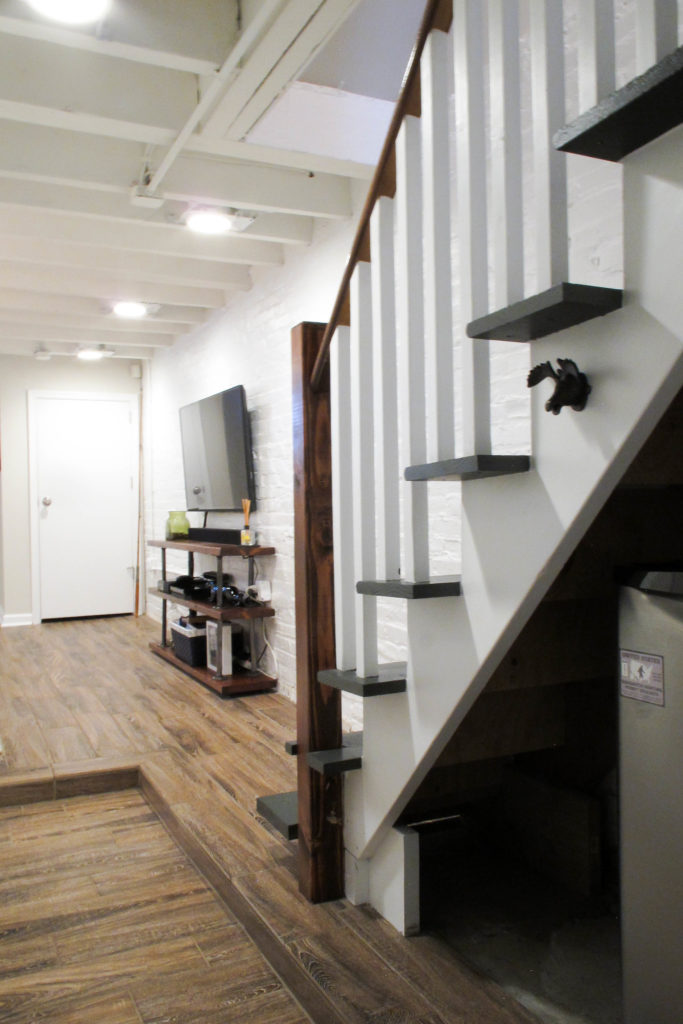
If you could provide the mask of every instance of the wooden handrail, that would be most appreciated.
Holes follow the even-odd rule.
[[[448,32],[452,18],[452,0],[427,0],[418,35],[403,80],[396,106],[361,215],[350,254],[330,318],[325,330],[319,352],[311,374],[310,386],[315,392],[320,388],[328,359],[331,340],[337,326],[350,323],[349,296],[349,285],[354,268],[358,262],[370,260],[370,247],[369,226],[371,213],[377,200],[382,196],[394,197],[396,184],[395,157],[395,142],[404,117],[408,115],[420,116],[421,109],[420,88],[420,60],[428,37],[433,28]]]

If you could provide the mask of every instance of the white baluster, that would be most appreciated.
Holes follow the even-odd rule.
[[[397,224],[396,273],[397,282],[398,406],[401,423],[401,473],[405,466],[424,463],[426,458],[424,351],[422,264],[422,213],[419,120],[412,116],[406,116],[396,139],[396,186],[395,209]],[[411,581],[427,579],[429,573],[427,484],[402,481],[404,529],[404,555],[402,563],[402,577]]]
[[[350,328],[341,325],[335,332],[330,349],[331,437],[332,464],[334,574],[336,660],[337,668],[341,670],[355,669],[356,664],[355,613],[355,587],[353,521],[349,508],[349,497],[353,489],[353,476],[351,442],[350,349]]]
[[[375,424],[375,468],[377,519],[377,574],[379,579],[398,578],[400,567],[399,464],[398,441],[394,252],[394,201],[384,195],[377,200],[370,219],[371,273],[372,297],[373,375]]]
[[[494,273],[494,307],[501,308],[524,298],[524,270],[520,77],[519,62],[519,21],[517,0],[489,0],[489,75],[490,85],[491,187],[492,257]]]
[[[675,49],[678,44],[678,9],[677,0],[636,0],[636,73],[641,74]]]
[[[482,6],[479,0],[454,0],[452,32],[454,48],[458,233],[460,245],[461,313],[465,323],[488,312],[488,279],[485,114],[483,71],[484,64]],[[488,343],[464,339],[462,343],[462,364],[463,386],[462,401],[463,455],[490,453],[490,399]]]
[[[450,222],[449,97],[451,90],[450,75],[449,40],[445,32],[433,31],[427,40],[421,60],[421,105],[423,204],[423,241],[425,296],[426,413],[427,417],[427,461],[434,461],[452,458],[455,452],[451,250]]]
[[[583,112],[594,106],[615,89],[615,55],[614,4],[613,0],[578,0],[578,77],[579,111]]]
[[[350,331],[351,433],[353,477],[351,490],[354,544],[354,567],[356,580],[374,578],[376,565],[375,554],[374,445],[371,270],[369,262],[359,262],[353,272],[350,284],[351,327]],[[356,640],[356,672],[361,676],[375,675],[377,671],[377,599],[370,596],[355,594]]]
[[[564,75],[563,0],[531,0],[529,7],[530,26],[534,180],[538,290],[541,291],[568,279],[567,189],[566,180],[566,156],[553,148],[552,134],[563,125],[565,120]]]

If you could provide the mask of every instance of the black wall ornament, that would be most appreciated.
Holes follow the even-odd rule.
[[[530,371],[527,378],[527,386],[532,387],[548,377],[555,381],[555,387],[552,396],[545,402],[545,409],[557,416],[564,406],[569,406],[575,411],[582,411],[585,407],[591,387],[585,374],[580,372],[574,360],[557,358],[558,372],[554,369],[550,361],[539,364]]]

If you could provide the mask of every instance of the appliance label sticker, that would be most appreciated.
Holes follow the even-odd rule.
[[[626,697],[664,707],[664,657],[657,655],[627,650],[620,650],[621,677],[621,695]]]

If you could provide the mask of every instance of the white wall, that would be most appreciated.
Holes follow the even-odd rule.
[[[27,394],[29,390],[109,392],[137,393],[140,381],[131,377],[131,361],[118,359],[89,364],[70,358],[54,358],[48,362],[35,361],[32,357],[0,356],[0,439],[2,462],[0,481],[0,571],[5,625],[13,621],[31,621],[32,598],[29,503]]]
[[[240,383],[245,387],[252,425],[257,501],[253,522],[260,543],[277,548],[277,556],[258,560],[262,575],[271,580],[276,618],[267,621],[267,635],[276,655],[281,691],[294,700],[296,679],[295,664],[292,429],[291,416],[291,328],[303,321],[326,321],[332,307],[355,229],[355,218],[342,222],[332,222],[318,230],[312,246],[293,250],[282,267],[256,272],[252,290],[232,300],[230,306],[168,350],[158,352],[145,375],[146,531],[148,538],[162,538],[169,509],[185,507],[178,410],[183,405]],[[154,585],[159,576],[159,550],[150,548],[147,555],[148,583]],[[210,515],[209,525],[241,526],[241,512]],[[147,613],[160,619],[159,600],[150,597]],[[201,513],[189,513],[193,525],[201,525]],[[264,670],[272,673],[275,668],[269,652]],[[170,562],[169,566],[184,572],[185,561]],[[228,571],[241,566],[225,562]],[[364,195],[358,194],[357,208]]]

